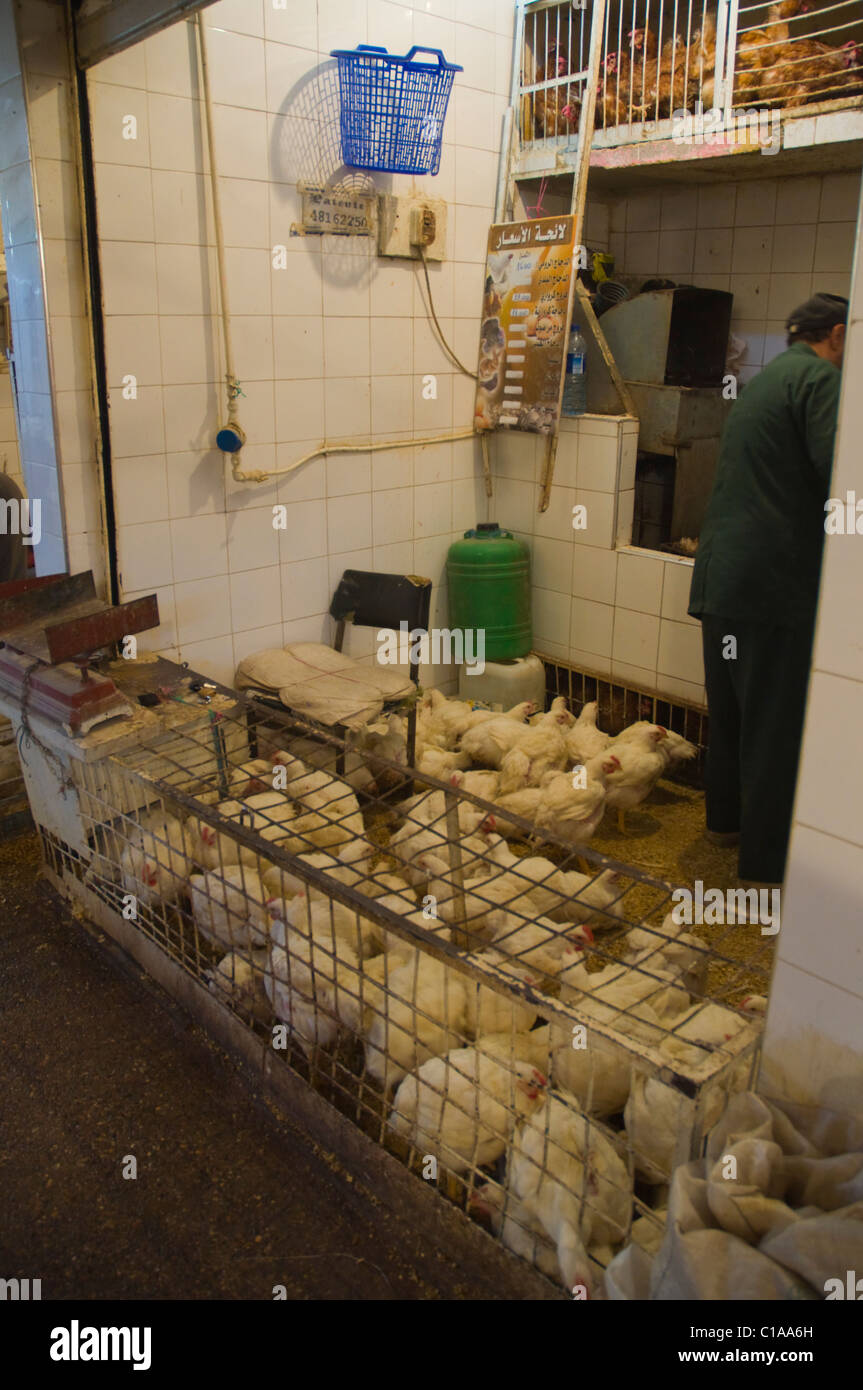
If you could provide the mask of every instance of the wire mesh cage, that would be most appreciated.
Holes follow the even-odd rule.
[[[848,103],[863,93],[863,12],[859,0],[843,0],[817,5],[808,0],[765,0],[741,6],[726,0],[615,0],[606,7],[594,124],[603,141],[616,142],[607,132],[668,120],[677,115],[735,108],[773,108],[781,112],[821,102]],[[524,5],[521,20],[521,70],[519,92],[522,140],[536,146],[565,144],[578,129],[585,82],[591,23],[586,10],[550,0]]]
[[[522,140],[556,142],[561,139],[569,140],[578,135],[584,84],[586,80],[591,22],[587,8],[576,8],[568,3],[539,3],[528,6],[523,19],[522,38],[520,102]]]
[[[863,69],[861,43],[863,39],[863,12],[858,0],[841,0],[816,6],[808,0],[781,0],[777,3],[763,3],[738,6],[735,12],[733,66],[729,61],[729,80],[735,106],[760,106],[788,110],[823,102],[840,102],[863,93]]]
[[[342,155],[346,166],[398,173],[438,174],[445,119],[455,73],[464,69],[446,61],[441,50],[414,45],[405,56],[390,55],[385,48],[360,44],[356,50],[332,50],[338,61]],[[428,53],[437,57],[437,63],[413,61],[416,53]]]
[[[361,759],[350,746],[306,723],[251,702],[222,712],[198,711],[106,758],[71,763],[85,835],[77,848],[42,826],[44,855],[55,876],[87,906],[98,903],[172,959],[324,1097],[510,1248],[566,1289],[597,1290],[602,1267],[630,1239],[652,1249],[663,1233],[665,1188],[674,1164],[698,1152],[729,1091],[749,1084],[761,1029],[749,1000],[766,982],[772,943],[752,924],[690,934],[671,915],[674,887],[544,830],[471,790],[484,782],[443,782],[382,756]]]

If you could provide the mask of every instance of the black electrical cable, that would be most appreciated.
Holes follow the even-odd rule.
[[[469,371],[454,353],[452,348],[447,342],[435,311],[435,304],[431,290],[431,281],[428,277],[428,262],[425,258],[425,251],[423,246],[417,247],[425,276],[425,286],[428,292],[428,306],[444,351],[451,362],[468,377],[478,381],[479,377],[475,371]]]

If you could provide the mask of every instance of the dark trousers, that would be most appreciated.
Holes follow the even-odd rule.
[[[783,628],[706,615],[701,619],[707,699],[710,723],[706,766],[706,817],[708,829],[718,832],[740,832],[738,871],[740,878],[779,884],[784,876],[810,669],[813,628],[811,623]],[[736,655],[731,655],[730,637],[736,639]]]

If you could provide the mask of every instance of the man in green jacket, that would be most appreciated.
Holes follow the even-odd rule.
[[[738,872],[742,881],[780,885],[784,874],[806,700],[837,417],[848,300],[818,293],[791,314],[786,324],[788,347],[745,387],[730,412],[722,438],[715,482],[696,556],[688,612],[702,622],[705,677],[710,722],[706,772],[706,834],[714,843],[739,844]]]

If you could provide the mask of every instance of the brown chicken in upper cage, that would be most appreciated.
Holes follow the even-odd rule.
[[[796,106],[821,94],[834,95],[849,85],[848,69],[856,65],[856,45],[851,41],[839,47],[804,38],[793,38],[789,21],[805,15],[813,8],[806,0],[777,0],[769,6],[767,22],[760,28],[749,29],[741,36],[735,60],[735,100],[748,102],[757,101],[780,107]],[[828,79],[831,90],[825,93]],[[855,73],[850,82],[857,81]]]
[[[839,47],[803,38],[784,45],[781,62],[761,72],[760,99],[772,105],[790,108],[815,100],[828,100],[839,96],[850,88],[860,87],[859,52],[858,45],[852,40]]]
[[[533,94],[533,133],[535,138],[547,138],[571,134],[578,129],[581,105],[581,99],[577,86],[568,84],[564,86],[551,87]],[[535,81],[542,82],[567,76],[571,69],[570,60],[557,42],[549,46],[544,65],[538,65]]]
[[[612,127],[626,123],[629,119],[630,83],[632,72],[632,66],[627,55],[621,52],[610,52],[603,62],[595,111],[595,123],[598,128]]]
[[[633,112],[641,119],[666,117],[678,110],[692,110],[698,100],[707,108],[712,107],[714,100],[714,84],[716,27],[712,16],[706,16],[703,27],[695,32],[689,45],[681,33],[671,35],[657,55],[658,42],[651,30],[636,29],[630,34],[635,75],[633,98]],[[635,97],[636,84],[640,94]]]

